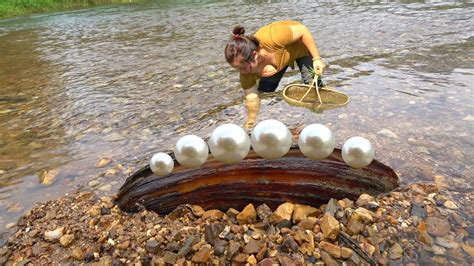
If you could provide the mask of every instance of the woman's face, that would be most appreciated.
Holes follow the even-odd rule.
[[[235,57],[233,62],[229,64],[234,68],[240,71],[240,73],[244,74],[248,74],[253,73],[256,68],[257,64],[257,60],[255,60],[255,56],[256,52],[254,52],[254,60],[252,61],[250,61],[240,56]]]

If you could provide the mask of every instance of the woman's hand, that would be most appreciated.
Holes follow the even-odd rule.
[[[313,69],[315,74],[319,76],[321,76],[326,66],[327,65],[323,62],[321,58],[313,58]]]

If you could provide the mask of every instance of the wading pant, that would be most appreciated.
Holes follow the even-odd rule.
[[[289,66],[286,66],[280,71],[273,75],[269,77],[262,77],[259,82],[258,89],[259,92],[274,92],[278,86],[280,81]],[[310,56],[304,56],[306,57],[301,57],[295,60],[299,68],[302,78],[302,79],[305,84],[309,84],[313,80],[313,76],[310,72],[310,70],[313,66],[312,57]],[[318,77],[318,87],[322,87],[325,85],[322,81],[321,77]]]

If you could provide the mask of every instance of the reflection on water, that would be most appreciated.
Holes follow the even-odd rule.
[[[144,163],[153,152],[171,149],[177,139],[185,134],[195,134],[206,138],[218,124],[229,122],[242,124],[245,116],[237,74],[225,62],[222,51],[231,29],[237,23],[243,24],[249,33],[268,22],[280,19],[295,19],[304,22],[313,33],[324,58],[331,66],[325,78],[328,83],[352,98],[346,107],[318,113],[288,105],[278,94],[264,99],[259,119],[276,118],[293,127],[316,122],[328,125],[336,134],[338,146],[346,139],[355,135],[366,136],[375,144],[378,159],[394,168],[401,176],[402,182],[433,181],[434,176],[445,176],[452,190],[461,191],[472,188],[474,152],[472,138],[474,122],[472,85],[474,81],[474,44],[472,20],[473,5],[465,2],[435,3],[414,2],[390,3],[295,3],[258,1],[233,3],[184,1],[179,3],[169,1],[104,7],[17,19],[0,22],[0,170],[0,231],[35,202],[53,198],[75,189],[89,189],[112,190],[120,186],[126,175]],[[297,71],[287,74],[280,85],[298,80]],[[52,185],[42,185],[39,180],[50,174]]]

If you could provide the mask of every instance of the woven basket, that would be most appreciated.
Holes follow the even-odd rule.
[[[292,105],[300,107],[305,107],[315,111],[321,111],[335,108],[339,107],[344,106],[349,102],[349,96],[341,92],[337,91],[332,88],[328,87],[319,88],[316,81],[317,77],[315,79],[311,85],[303,84],[290,84],[286,86],[283,90],[283,97],[285,101]]]

